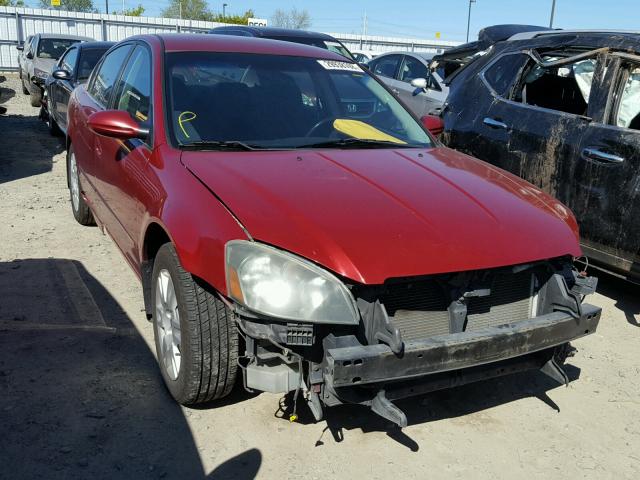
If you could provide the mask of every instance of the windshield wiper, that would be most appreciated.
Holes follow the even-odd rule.
[[[300,145],[296,148],[358,148],[362,147],[373,148],[418,148],[423,147],[423,145],[419,145],[403,143],[399,143],[385,140],[363,139],[355,138],[347,138],[345,139],[341,139],[309,144]]]
[[[191,150],[225,150],[248,151],[258,150],[262,148],[238,141],[196,141],[190,143],[180,144],[180,149]]]

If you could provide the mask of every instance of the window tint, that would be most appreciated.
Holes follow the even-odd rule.
[[[98,48],[92,48],[88,49],[83,49],[80,56],[80,61],[78,65],[78,73],[77,75],[78,81],[86,81],[89,77],[92,71],[104,54],[108,49]]]
[[[151,72],[149,53],[144,47],[138,46],[131,55],[118,84],[115,109],[126,111],[136,120],[144,123],[150,120]]]
[[[427,67],[421,62],[413,57],[405,56],[404,62],[400,72],[400,80],[409,83],[414,79],[419,78],[423,78],[428,79],[430,76]]]
[[[615,118],[615,125],[621,127],[640,130],[640,67],[634,66],[623,72],[627,78],[623,85],[618,108]]]
[[[102,62],[90,88],[88,93],[92,94],[96,101],[103,106],[107,106],[116,80],[119,72],[131,49],[131,45],[125,45],[114,50],[107,55]]]
[[[401,55],[390,55],[370,62],[371,70],[377,75],[390,78],[394,78],[397,70],[398,69],[398,65],[401,59]]]
[[[400,145],[429,145],[429,139],[420,126],[394,97],[370,75],[351,62],[287,56],[235,53],[188,52],[166,54],[170,82],[167,103],[171,117],[171,131],[176,143],[187,145],[200,141],[241,141],[258,148],[303,148],[320,143],[350,138],[385,141]]]
[[[531,59],[523,72],[523,77],[514,96],[514,100],[531,105],[577,115],[586,115],[587,111],[593,77],[597,62],[596,59],[581,60],[574,63],[548,67],[538,64]],[[548,57],[543,57],[544,62],[557,61],[558,57]]]
[[[69,50],[65,54],[61,60],[60,67],[72,74],[75,67],[78,54],[78,48],[73,48]]]
[[[522,67],[530,58],[527,54],[517,54],[515,55],[506,55],[500,58],[487,69],[484,73],[484,78],[497,94],[501,96],[509,96],[510,90],[513,86],[516,80],[518,73]]]
[[[39,41],[37,57],[58,60],[67,49],[72,45],[79,42],[79,40],[67,39],[45,38]]]

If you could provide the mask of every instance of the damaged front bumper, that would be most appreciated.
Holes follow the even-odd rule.
[[[245,339],[246,351],[240,365],[243,369],[245,388],[274,392],[301,391],[317,421],[323,417],[323,405],[358,404],[370,407],[374,412],[403,427],[407,424],[406,415],[391,401],[472,382],[527,370],[540,370],[559,382],[567,384],[569,379],[561,366],[572,351],[569,342],[595,332],[598,325],[602,309],[582,302],[584,298],[595,291],[598,279],[579,274],[562,261],[552,269],[546,262],[509,267],[489,272],[455,274],[446,277],[400,283],[355,291],[361,318],[359,326],[325,326],[278,322],[247,316],[238,310],[238,325]],[[433,297],[434,292],[445,292],[450,288],[448,297]],[[421,303],[411,303],[416,297]],[[415,309],[407,314],[407,308]]]
[[[401,355],[394,354],[388,346],[383,344],[363,346],[353,337],[336,337],[330,336],[325,339],[325,357],[323,402],[329,405],[344,403],[355,403],[369,405],[376,409],[376,403],[384,403],[384,399],[394,400],[518,371],[534,369],[541,369],[557,380],[567,382],[558,364],[558,347],[562,347],[570,341],[594,332],[600,319],[601,309],[591,305],[582,305],[582,314],[578,317],[562,312],[555,312],[512,324],[487,328],[473,332],[465,332],[438,336],[406,343]],[[406,418],[401,419],[392,407],[387,416],[380,411],[376,412],[402,426],[406,425]]]

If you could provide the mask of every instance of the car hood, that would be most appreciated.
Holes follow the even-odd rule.
[[[58,61],[54,59],[36,58],[34,60],[34,68],[37,68],[48,73],[50,73],[57,62]]]
[[[182,163],[227,206],[255,239],[295,253],[357,282],[379,284],[390,278],[490,268],[580,253],[575,220],[567,208],[527,182],[481,161],[446,148],[428,149],[315,150],[247,152],[219,152],[185,151],[182,155]]]

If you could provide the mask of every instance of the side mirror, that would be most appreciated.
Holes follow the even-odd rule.
[[[96,112],[89,117],[88,124],[91,130],[96,133],[104,136],[123,140],[137,138],[144,138],[149,135],[149,130],[140,126],[138,122],[133,119],[127,111],[113,110],[106,110],[104,111]]]
[[[32,52],[28,52],[26,55],[26,58],[31,59],[35,58],[34,57]]]
[[[17,45],[16,48],[17,50],[22,51],[24,50],[24,45]]]
[[[420,89],[426,90],[428,87],[427,79],[423,78],[416,78],[412,80],[411,80],[410,84],[414,87]]]
[[[443,119],[439,117],[434,115],[428,115],[421,117],[421,121],[424,127],[433,135],[437,137],[443,132],[444,128],[444,124]]]
[[[61,80],[69,80],[71,77],[71,73],[64,69],[59,68],[53,71],[51,75],[53,78]]]
[[[370,68],[368,64],[364,62],[360,61],[362,62],[358,62],[358,65],[364,69],[366,70],[370,70]]]

